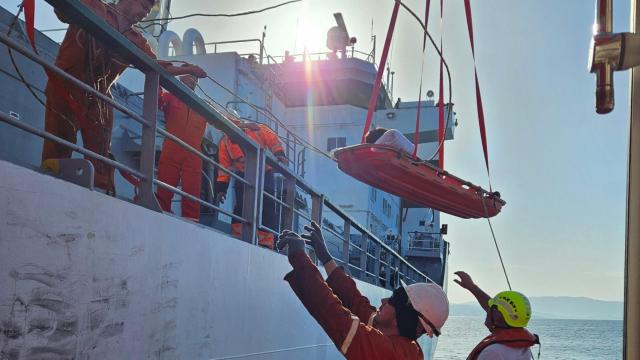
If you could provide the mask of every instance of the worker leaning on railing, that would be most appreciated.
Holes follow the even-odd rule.
[[[89,93],[56,76],[50,75],[45,91],[46,98],[45,131],[69,141],[75,143],[78,130],[81,130],[84,147],[100,155],[109,157],[113,119],[113,112],[110,106]],[[110,87],[130,64],[132,60],[118,54],[97,40],[61,12],[55,11],[61,21],[70,24],[59,50],[55,64],[69,74],[91,86],[101,93],[110,96]],[[154,0],[121,0],[115,5],[107,5],[98,0],[82,0],[83,4],[132,42],[154,60],[156,57],[146,40],[133,26],[142,19],[147,16],[154,4]],[[111,194],[116,194],[113,178],[113,168],[97,160],[89,159],[95,167],[95,186],[104,190]],[[45,160],[54,159],[69,158],[72,152],[69,148],[45,139],[42,156],[43,167],[52,169],[56,166]],[[172,75],[190,74],[199,77],[205,77],[206,73],[200,68],[194,65],[175,67],[171,63],[157,60]]]
[[[278,158],[279,162],[286,164],[287,160],[282,146],[277,135],[270,128],[263,124],[245,123],[234,117],[230,117],[231,121],[243,130],[246,135]],[[232,142],[226,134],[220,141],[218,154],[220,166],[221,165],[239,175],[244,176],[245,167],[244,154],[240,146]],[[277,220],[276,203],[269,196],[263,196],[262,224],[270,229],[277,230]],[[216,201],[221,204],[225,201],[231,175],[220,170],[215,185]],[[242,216],[243,191],[244,185],[236,180],[234,184],[235,199],[234,214],[238,216]],[[268,248],[273,248],[274,242],[274,235],[268,231],[258,229],[258,244]],[[275,189],[275,182],[271,167],[267,165],[264,180],[264,191],[274,195]],[[232,222],[232,237],[241,238],[242,234],[242,224],[234,218]]]

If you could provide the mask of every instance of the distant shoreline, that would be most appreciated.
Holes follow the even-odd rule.
[[[623,322],[623,319],[594,319],[572,318],[557,318],[537,317],[533,316],[532,321],[539,320],[552,320],[565,321],[569,320],[580,321],[608,321]],[[474,315],[451,315],[450,313],[449,318],[459,318],[480,319],[484,319],[484,316]]]
[[[532,309],[534,318],[543,319],[584,320],[614,320],[621,321],[623,318],[623,302],[617,301],[605,301],[582,297],[531,297]],[[467,302],[465,303],[454,303],[450,305],[450,316],[484,317],[484,312],[476,302]]]

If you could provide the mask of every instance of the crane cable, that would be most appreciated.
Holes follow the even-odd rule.
[[[484,157],[489,185],[490,190],[492,193],[491,182],[491,178],[489,169],[488,154],[485,125],[484,120],[484,114],[480,89],[475,58],[475,48],[473,32],[472,15],[471,11],[470,0],[464,0],[465,13],[468,31],[471,47],[474,65],[475,82],[476,100],[477,114],[481,138]],[[507,272],[495,234],[490,218],[489,218],[485,203],[484,194],[480,194],[482,203],[491,233],[504,275],[509,289],[510,291],[512,289]]]

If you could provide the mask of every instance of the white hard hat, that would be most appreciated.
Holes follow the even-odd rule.
[[[401,282],[407,294],[409,301],[413,307],[419,314],[419,320],[425,330],[429,336],[439,335],[442,327],[445,323],[449,314],[449,303],[446,294],[440,286],[434,283],[416,283],[408,286],[403,282]]]

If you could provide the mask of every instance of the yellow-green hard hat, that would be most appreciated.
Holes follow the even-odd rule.
[[[515,291],[502,291],[488,301],[488,304],[491,309],[494,305],[503,316],[508,326],[520,328],[526,327],[531,317],[531,306],[527,297],[522,293]]]

